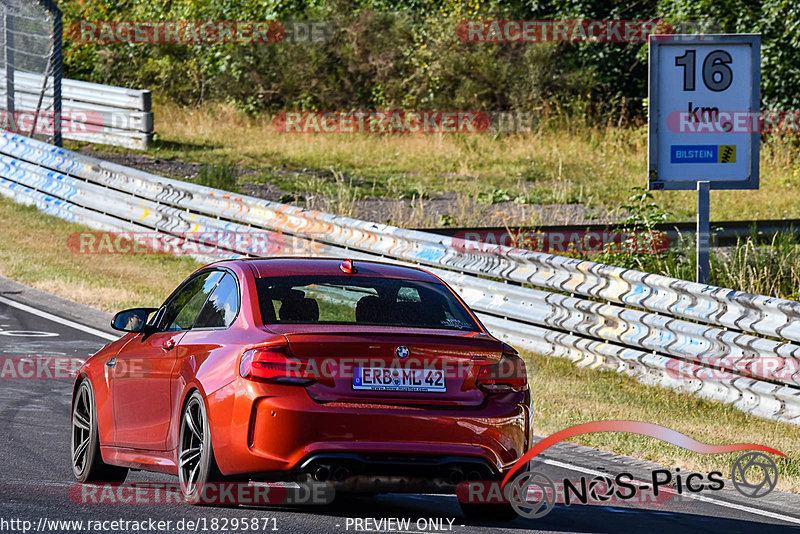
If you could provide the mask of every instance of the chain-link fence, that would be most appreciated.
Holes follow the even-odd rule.
[[[39,134],[58,146],[62,145],[61,104],[62,51],[62,27],[61,12],[52,0],[0,0],[0,95],[0,108],[4,109],[1,128],[29,135]]]

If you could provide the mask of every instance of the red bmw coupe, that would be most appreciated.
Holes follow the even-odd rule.
[[[459,481],[499,479],[530,446],[532,410],[524,363],[514,349],[490,335],[466,304],[439,278],[421,269],[372,262],[329,259],[276,258],[221,261],[201,268],[180,285],[159,309],[141,308],[118,312],[112,326],[127,333],[88,359],[79,372],[73,389],[71,453],[73,472],[79,481],[123,481],[130,468],[177,474],[185,497],[191,500],[201,483],[229,478],[264,481],[327,481],[344,491],[453,493]],[[482,514],[481,505],[462,504],[467,514]]]

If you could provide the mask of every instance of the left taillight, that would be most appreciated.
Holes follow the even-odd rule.
[[[242,356],[240,366],[240,375],[244,378],[252,380],[291,385],[307,386],[316,382],[318,378],[309,364],[291,358],[288,346],[281,345],[260,347],[247,350]]]
[[[481,389],[489,393],[499,392],[524,391],[527,387],[527,370],[524,362],[519,356],[517,351],[508,345],[504,344],[502,357],[497,364],[485,365],[480,368],[476,381],[476,385]]]

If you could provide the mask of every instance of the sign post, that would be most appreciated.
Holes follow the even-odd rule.
[[[697,195],[698,193],[697,206],[696,253],[696,281],[700,283],[707,284],[709,279],[710,269],[710,223],[709,219],[710,203],[710,182],[706,181],[697,181]]]
[[[648,125],[648,190],[698,190],[697,242],[697,282],[708,283],[710,230],[709,225],[710,189],[759,189],[760,96],[760,36],[749,34],[721,35],[649,35]]]

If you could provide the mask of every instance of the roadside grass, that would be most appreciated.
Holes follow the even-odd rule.
[[[219,166],[207,164],[201,167],[200,171],[193,181],[198,184],[204,186],[234,192],[239,190],[237,181],[236,170],[233,166],[223,165]]]
[[[738,238],[734,246],[711,248],[709,284],[744,292],[794,300],[800,299],[800,240],[794,232],[782,232],[774,234],[769,240],[759,236],[753,227],[750,235]],[[637,187],[625,207],[629,217],[617,226],[619,230],[633,236],[626,239],[623,251],[611,246],[603,252],[594,254],[580,253],[568,254],[581,259],[686,280],[694,280],[696,269],[696,243],[693,235],[682,235],[665,250],[657,253],[640,252],[652,248],[659,237],[654,225],[668,219],[668,213],[653,202],[654,194]]]
[[[539,435],[547,435],[572,425],[595,420],[620,419],[648,421],[664,425],[707,443],[753,442],[771,446],[787,454],[788,459],[779,461],[780,473],[778,488],[800,493],[800,434],[797,427],[750,416],[730,406],[704,400],[670,390],[640,384],[631,378],[611,372],[577,368],[567,360],[524,353],[527,360],[535,410],[535,432]],[[0,274],[57,295],[110,312],[137,306],[158,306],[174,287],[201,264],[190,258],[165,255],[82,255],[71,252],[66,245],[70,233],[90,230],[81,225],[69,223],[0,197],[0,222],[8,238],[0,242]],[[613,452],[634,456],[666,465],[705,472],[716,469],[728,475],[735,455],[698,455],[656,440],[628,434],[589,434],[575,441]]]
[[[754,294],[794,300],[800,299],[800,244],[795,234],[777,233],[767,243],[753,236],[738,239],[735,246],[712,249],[710,253],[710,269],[709,284],[716,286]],[[668,250],[658,254],[604,254],[593,257],[581,256],[589,260],[685,280],[695,280],[696,260],[694,236],[686,236]]]
[[[137,306],[158,306],[171,291],[189,274],[201,265],[191,258],[165,255],[104,255],[74,254],[67,246],[68,236],[75,232],[90,231],[86,226],[70,223],[42,213],[31,207],[19,205],[4,197],[0,197],[0,225],[4,230],[5,239],[0,240],[0,274],[34,287],[109,312]]]
[[[154,105],[157,141],[148,154],[164,159],[176,159],[205,164],[242,167],[256,171],[246,178],[257,183],[269,182],[291,192],[331,195],[347,187],[349,197],[383,196],[400,199],[451,191],[491,200],[506,193],[510,198],[535,204],[580,203],[615,213],[623,205],[632,187],[646,185],[646,127],[622,128],[605,124],[593,124],[584,118],[553,117],[541,120],[537,128],[529,134],[388,135],[348,134],[280,134],[273,128],[270,115],[248,116],[226,105],[208,104],[201,108],[187,108],[161,102]],[[711,221],[723,220],[800,218],[800,163],[798,139],[787,136],[766,136],[761,145],[761,188],[756,191],[712,191]],[[695,217],[695,192],[657,192],[657,203],[672,214],[672,220],[686,220]]]

